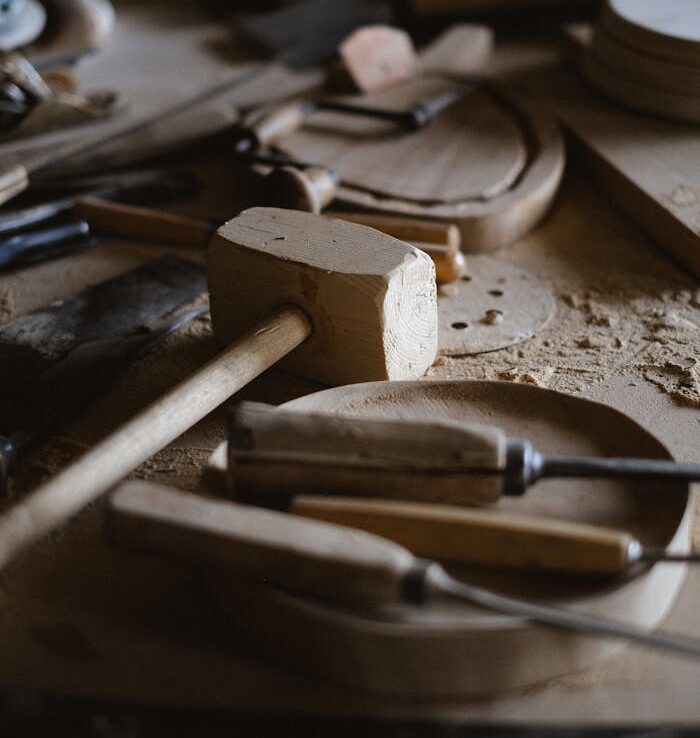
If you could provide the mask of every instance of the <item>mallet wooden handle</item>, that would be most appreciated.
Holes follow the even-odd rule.
[[[315,107],[306,101],[295,101],[275,107],[266,112],[250,126],[250,130],[254,135],[258,146],[267,147],[280,141],[293,133],[301,127]]]
[[[502,493],[502,478],[506,460],[506,437],[499,429],[451,420],[413,422],[303,413],[246,401],[236,409],[230,418],[228,471],[231,490],[236,497],[254,502],[274,501],[305,493],[443,502],[453,504],[482,504],[496,501]]]
[[[304,341],[311,334],[311,325],[306,315],[297,307],[285,305],[215,357],[197,372],[142,411],[124,425],[109,435],[77,461],[60,472],[2,515],[0,519],[0,569],[21,551],[64,522],[156,452],[171,442],[237,391]]]
[[[222,567],[237,574],[282,588],[326,598],[338,597],[376,601],[400,599],[402,581],[415,563],[413,556],[405,549],[391,542],[361,531],[253,507],[213,500],[142,482],[130,482],[121,486],[110,499],[108,530],[115,543],[140,548],[187,562]]]
[[[206,221],[162,211],[114,202],[94,197],[86,197],[79,199],[72,210],[81,218],[87,220],[93,231],[114,236],[167,243],[190,247],[205,247],[216,227]]]
[[[293,500],[289,510],[297,515],[360,529],[389,539],[407,548],[415,555],[423,558],[455,563],[595,574],[617,574],[625,571],[630,563],[630,549],[639,542],[625,532],[575,522],[549,519],[502,510],[457,508],[441,505],[300,495]]]

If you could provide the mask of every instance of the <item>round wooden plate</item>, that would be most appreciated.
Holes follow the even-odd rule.
[[[538,223],[553,200],[564,169],[564,144],[555,120],[537,106],[504,89],[489,86],[470,93],[447,109],[428,128],[412,133],[402,133],[381,123],[325,113],[281,143],[284,152],[295,158],[332,167],[342,174],[336,196],[337,202],[370,211],[455,221],[462,231],[463,250],[470,252],[498,250],[521,237]],[[411,80],[400,87],[373,95],[371,104],[404,109],[439,90],[449,89],[455,82],[442,77]]]
[[[622,643],[547,628],[458,603],[384,607],[365,611],[321,603],[262,587],[243,590],[229,581],[217,580],[211,584],[232,621],[261,646],[297,669],[353,688],[429,698],[492,693],[531,684],[588,666],[624,647]],[[631,419],[608,406],[530,386],[496,382],[421,382],[368,383],[323,391],[288,403],[286,408],[400,418],[449,417],[500,425],[512,436],[529,438],[544,452],[568,454],[635,455],[668,459],[669,453],[660,442]],[[540,483],[523,497],[502,501],[501,506],[545,517],[567,519],[627,529],[647,544],[685,549],[688,542],[688,486],[604,481],[548,481]],[[684,565],[661,565],[645,568],[615,580],[461,570],[456,573],[476,583],[534,599],[552,601],[590,613],[653,628],[661,622],[675,600],[685,573]]]
[[[657,56],[673,61],[700,66],[700,4],[695,0],[609,0],[602,13],[600,23],[611,34],[626,44],[635,48],[648,55]]]

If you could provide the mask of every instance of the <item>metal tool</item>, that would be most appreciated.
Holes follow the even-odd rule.
[[[183,561],[220,567],[223,571],[323,600],[340,600],[360,603],[405,602],[423,603],[438,597],[454,598],[479,607],[553,627],[597,636],[618,638],[696,658],[700,656],[700,639],[650,632],[622,622],[608,620],[570,609],[536,603],[503,595],[454,579],[436,562],[416,559],[408,550],[381,537],[337,525],[300,518],[288,514],[203,498],[144,483],[125,483],[110,499],[109,530],[113,540],[121,545],[140,548]]]
[[[11,466],[23,449],[84,407],[85,403],[113,381],[135,358],[151,348],[169,334],[201,313],[202,309],[178,313],[178,309],[204,291],[206,287],[203,269],[199,265],[173,257],[165,257],[86,289],[66,299],[21,316],[0,327],[0,483],[4,483]]]
[[[86,248],[90,243],[90,231],[88,223],[84,219],[53,226],[37,229],[28,233],[15,234],[0,241],[0,271],[13,267],[24,266]]]
[[[544,478],[608,478],[650,481],[688,482],[700,480],[700,465],[653,459],[619,458],[576,458],[549,456],[537,452],[529,442],[507,438],[501,429],[447,419],[424,421],[403,419],[399,421],[304,413],[269,407],[256,403],[244,403],[232,415],[229,431],[229,476],[237,493],[254,499],[279,498],[282,489],[289,495],[311,493],[447,502],[453,504],[481,504],[494,502],[502,495],[521,495],[538,480]]]
[[[22,231],[47,222],[73,210],[82,198],[89,196],[107,198],[126,203],[157,203],[169,201],[193,192],[196,186],[196,179],[191,173],[179,171],[171,172],[148,171],[123,173],[116,175],[66,181],[62,179],[61,184],[41,183],[37,189],[54,196],[49,200],[15,210],[0,210],[0,235]],[[55,197],[56,191],[72,194]]]

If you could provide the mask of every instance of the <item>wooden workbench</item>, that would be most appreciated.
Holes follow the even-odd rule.
[[[94,694],[148,701],[226,706],[247,711],[437,717],[455,719],[560,722],[700,721],[700,663],[629,647],[620,655],[593,669],[524,691],[473,701],[432,704],[408,703],[339,689],[288,672],[233,632],[188,571],[159,562],[114,553],[100,535],[101,509],[99,503],[0,576],[0,681],[68,693]],[[530,382],[610,403],[654,431],[680,460],[700,459],[700,403],[674,385],[664,346],[697,361],[700,345],[700,289],[630,223],[605,201],[574,167],[569,171],[552,214],[537,231],[496,257],[526,267],[551,281],[558,296],[558,313],[546,330],[531,341],[497,353],[438,362],[428,373],[429,378],[483,378]],[[208,323],[202,320],[139,363],[81,417],[26,460],[14,494],[18,496],[209,357],[215,350]],[[186,58],[185,45],[192,44],[191,65],[201,58],[214,69],[231,63],[209,41],[222,35],[220,25],[191,22],[195,9],[169,4],[121,3],[117,33],[106,50],[83,66],[84,82],[119,84],[132,94],[135,110],[149,95],[149,85],[131,82],[146,40],[158,38],[149,49],[148,73],[174,76],[158,64],[173,62],[171,43],[178,44],[177,59]],[[111,242],[95,250],[0,278],[0,317],[1,321],[154,257],[164,249],[141,244]],[[222,437],[224,412],[220,409],[146,464],[136,474],[193,490],[205,459]],[[272,370],[237,397],[278,403],[317,389],[314,385]],[[691,571],[665,628],[700,636],[700,572]],[[217,182],[216,195],[182,207],[188,211],[229,216],[237,212],[229,172],[213,167],[206,170],[207,182]],[[262,85],[267,95],[289,76]],[[260,87],[244,91],[249,100],[260,94]],[[166,86],[168,95],[178,97],[177,85]]]

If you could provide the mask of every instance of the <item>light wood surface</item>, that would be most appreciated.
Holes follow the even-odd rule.
[[[338,52],[344,68],[357,89],[364,92],[376,90],[391,86],[413,75],[418,65],[418,58],[415,52],[411,38],[404,30],[387,26],[374,25],[361,27],[348,36],[339,46]]]
[[[572,70],[552,67],[528,73],[521,82],[557,115],[570,134],[577,158],[594,178],[597,186],[667,252],[696,276],[700,276],[700,239],[697,234],[700,196],[700,144],[695,126],[676,124],[633,113],[611,103],[587,87]]]
[[[431,124],[415,132],[402,131],[393,123],[323,111],[312,114],[304,127],[279,142],[279,146],[295,159],[323,164],[337,171],[344,185],[421,204],[458,202],[469,199],[492,198],[509,189],[520,175],[526,160],[526,149],[517,123],[487,95],[479,91],[466,93],[464,98],[443,110]],[[353,102],[368,106],[404,110],[447,91],[454,86],[454,81],[437,77],[408,80],[386,90],[352,98]]]
[[[267,649],[272,649],[296,668],[347,685],[361,683],[368,689],[434,698],[460,694],[488,694],[530,684],[591,665],[619,650],[619,645],[534,627],[522,621],[493,615],[462,605],[437,603],[421,610],[409,607],[360,609],[333,607],[271,590],[257,589],[244,595],[229,581],[212,584],[231,618]],[[494,382],[407,382],[399,383],[369,383],[323,391],[288,403],[285,408],[310,412],[340,412],[358,417],[406,419],[451,418],[496,424],[512,437],[527,437],[546,453],[621,455],[630,453],[669,458],[662,445],[633,421],[608,407],[533,387]],[[690,513],[686,485],[623,484],[606,480],[547,480],[521,499],[503,499],[497,510],[537,516],[547,523],[557,520],[608,526],[625,530],[646,544],[686,548]],[[537,599],[561,603],[590,613],[653,627],[659,624],[676,598],[687,567],[656,565],[626,577],[596,580],[503,573],[478,574],[473,570],[457,570],[470,581]],[[313,633],[314,642],[324,641],[324,649],[311,649],[303,633]]]
[[[339,599],[352,602],[389,602],[401,599],[402,581],[416,561],[405,548],[371,534],[321,521],[306,520],[287,514],[229,502],[216,501],[143,482],[129,482],[117,489],[110,499],[108,524],[111,536],[119,544],[134,547],[189,563],[219,568],[225,576],[236,576],[325,599]]]
[[[253,326],[260,316],[291,300],[308,312],[315,332],[301,350],[294,352],[283,365],[309,378],[326,383],[339,383],[383,377],[396,379],[421,376],[434,361],[437,345],[437,309],[434,265],[426,254],[372,228],[300,212],[273,208],[251,208],[220,228],[211,243],[207,262],[212,316],[218,339],[224,343]]]
[[[420,50],[419,63],[424,74],[443,74],[449,76],[461,77],[484,72],[493,51],[493,32],[491,28],[474,24],[456,23],[447,28],[429,44]]]

